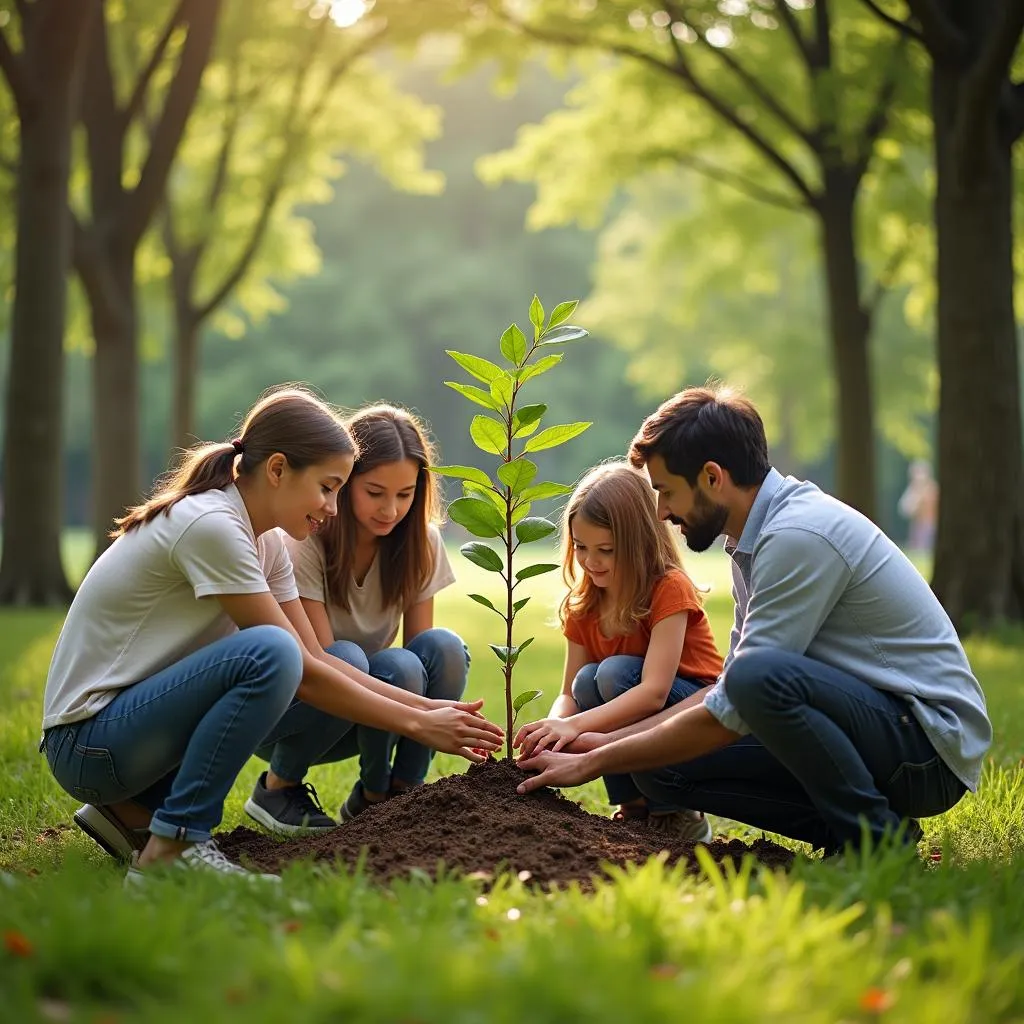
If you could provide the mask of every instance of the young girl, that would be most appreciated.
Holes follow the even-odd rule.
[[[562,693],[555,700],[548,718],[523,727],[514,741],[526,755],[548,748],[559,750],[585,732],[607,733],[630,726],[688,697],[714,682],[722,670],[722,661],[694,585],[682,570],[679,554],[668,528],[658,517],[656,495],[646,478],[625,463],[608,463],[591,470],[574,491],[563,517],[563,576],[569,590],[559,609],[567,649]],[[702,814],[678,808],[648,806],[628,774],[605,778],[609,799],[620,805],[616,820],[644,818],[650,825],[696,841],[710,841],[711,827]]]
[[[347,424],[359,447],[350,483],[340,497],[337,517],[314,538],[288,541],[300,597],[318,640],[326,649],[401,692],[448,700],[459,700],[467,683],[469,654],[460,636],[446,629],[434,627],[433,597],[455,580],[435,519],[440,505],[436,478],[429,470],[434,454],[421,425],[405,410],[382,404],[359,410]],[[343,739],[344,756],[360,756],[360,777],[341,810],[342,820],[350,820],[368,806],[423,782],[433,753],[430,745],[394,735],[395,731],[362,726]],[[402,647],[391,647],[402,625]]]
[[[357,448],[340,420],[310,393],[292,387],[268,394],[250,412],[236,440],[194,447],[151,499],[117,521],[116,540],[89,570],[72,604],[53,655],[44,696],[43,749],[57,782],[71,795],[86,802],[75,820],[110,852],[133,860],[128,876],[135,881],[162,863],[229,874],[242,873],[221,854],[210,835],[222,817],[223,801],[243,765],[261,743],[269,742],[295,759],[328,755],[323,737],[339,718],[397,732],[477,761],[469,747],[498,748],[500,730],[477,716],[480,705],[432,701],[396,690],[351,669],[322,651],[300,604],[281,531],[298,540],[318,531],[335,515],[339,492],[349,476]],[[273,780],[297,815],[326,818],[309,789],[286,777]]]

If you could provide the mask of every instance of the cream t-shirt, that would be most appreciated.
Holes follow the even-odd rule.
[[[361,586],[351,580],[348,594],[351,612],[329,601],[326,577],[326,564],[323,546],[313,535],[300,543],[287,536],[284,541],[293,562],[296,583],[300,597],[325,604],[335,640],[350,640],[359,645],[367,655],[372,655],[390,646],[395,640],[405,609],[395,606],[383,608],[379,558],[375,556]],[[437,525],[428,524],[428,538],[434,554],[434,571],[432,577],[413,603],[419,603],[432,597],[456,580]]]
[[[256,538],[241,495],[233,483],[223,490],[215,489],[181,499],[168,512],[116,539],[89,570],[68,612],[53,655],[45,688],[43,728],[90,718],[112,701],[121,689],[145,679],[208,644],[233,633],[237,628],[213,595],[271,593],[280,604],[298,597],[290,560],[280,532],[274,529]]]

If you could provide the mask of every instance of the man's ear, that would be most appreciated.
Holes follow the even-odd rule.
[[[274,453],[265,461],[265,472],[268,483],[273,487],[278,487],[282,483],[284,472],[288,462],[282,453]]]
[[[716,462],[710,461],[705,463],[702,471],[704,475],[708,489],[714,492],[721,492],[723,486],[729,479],[725,470]]]

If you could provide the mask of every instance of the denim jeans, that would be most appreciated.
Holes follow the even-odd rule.
[[[299,782],[313,764],[340,762],[358,755],[360,759],[360,778],[365,789],[377,793],[387,793],[392,777],[412,786],[424,782],[434,751],[406,737],[337,718],[296,701],[256,751],[257,756],[269,761],[272,770],[282,778]],[[356,643],[344,640],[334,643],[327,651],[361,671],[409,692],[435,699],[459,699],[466,688],[470,656],[461,638],[447,629],[433,628],[415,636],[405,648],[388,648],[368,657]]]
[[[302,655],[295,637],[280,627],[265,625],[248,628],[206,646],[148,678],[118,692],[115,699],[90,719],[48,728],[42,747],[57,782],[75,798],[91,804],[107,804],[131,799],[154,811],[149,831],[158,836],[198,842],[207,840],[222,818],[224,798],[260,740],[279,721],[293,699],[302,677]]]
[[[952,807],[967,789],[940,758],[904,699],[875,688],[843,672],[803,656],[772,649],[755,649],[738,656],[725,672],[725,690],[752,733],[723,748],[693,760],[633,776],[648,800],[671,801],[794,838],[831,852],[846,845],[859,848],[866,834],[871,844],[897,832],[904,819],[936,815]]]
[[[607,703],[640,683],[644,661],[643,656],[613,655],[599,662],[586,664],[579,671],[572,682],[572,696],[581,711],[587,711]],[[609,801],[614,804],[622,804],[637,800],[644,796],[628,773],[604,776]],[[704,684],[677,676],[669,692],[665,707],[675,705]],[[675,800],[648,799],[649,809],[659,814],[686,807]]]

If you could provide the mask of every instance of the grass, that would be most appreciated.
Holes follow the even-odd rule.
[[[834,866],[803,859],[788,877],[745,869],[724,875],[709,865],[703,879],[688,878],[656,861],[614,875],[594,893],[537,894],[508,876],[486,895],[475,880],[414,878],[384,890],[359,875],[327,875],[296,865],[274,889],[207,879],[163,883],[139,893],[124,893],[118,868],[68,824],[74,804],[52,781],[36,748],[43,683],[61,617],[51,612],[8,611],[0,615],[0,963],[1,1019],[20,1022],[303,1021],[473,1022],[660,1021],[692,1016],[703,1021],[1024,1021],[1024,722],[1019,712],[1022,633],[970,642],[969,653],[988,696],[998,737],[980,790],[943,817],[924,822],[931,845],[942,849],[942,862],[922,866],[895,854]],[[492,716],[501,718],[499,665],[486,648],[501,624],[464,595],[471,590],[492,594],[494,579],[458,560],[460,583],[438,598],[437,620],[462,632],[475,654],[469,690],[485,697]],[[520,637],[537,637],[517,668],[517,689],[538,686],[545,696],[526,710],[541,716],[560,684],[562,647],[553,619],[557,580],[534,579]],[[730,619],[726,564],[719,555],[690,560],[691,573],[711,585],[707,611],[724,646]],[[354,763],[314,769],[313,779],[327,807],[336,809],[354,780]],[[225,825],[242,821],[241,805],[261,765],[253,761],[233,788]],[[594,783],[575,792],[591,810],[607,810],[601,786]],[[435,761],[435,775],[461,770],[464,763],[444,755]],[[743,827],[719,821],[719,828],[744,837]]]

